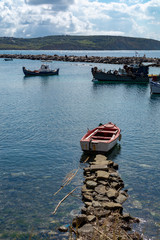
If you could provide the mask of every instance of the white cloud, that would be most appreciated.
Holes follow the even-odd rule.
[[[15,0],[0,0],[0,7],[1,14],[0,19],[0,30],[1,36],[28,37],[34,37],[59,34],[96,35],[119,35],[137,37],[151,38],[160,40],[159,18],[160,6],[160,0],[140,0],[132,1],[120,0],[110,1],[98,0],[100,1],[92,0]]]

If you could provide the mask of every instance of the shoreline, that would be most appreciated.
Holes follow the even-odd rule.
[[[113,57],[105,56],[107,57],[91,56],[86,56],[88,55],[82,56],[78,56],[72,55],[68,56],[68,55],[61,56],[54,54],[56,55],[45,55],[47,54],[34,55],[26,54],[28,55],[16,54],[0,54],[0,58],[9,59],[28,59],[32,60],[51,61],[55,61],[74,62],[78,62],[95,63],[114,64],[128,64],[139,63],[143,62],[144,63],[148,63],[149,66],[160,67],[160,58],[148,58],[144,56],[145,57]]]

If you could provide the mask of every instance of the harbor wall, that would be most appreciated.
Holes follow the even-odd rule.
[[[70,56],[64,55],[66,56],[52,55],[48,55],[44,54],[38,55],[33,55],[11,54],[0,54],[0,58],[9,59],[26,59],[35,60],[48,61],[52,61],[79,62],[96,63],[115,64],[124,64],[139,63],[144,62],[151,66],[155,66],[159,67],[160,65],[160,58],[146,58],[145,56],[143,57],[113,57],[105,56],[107,57],[91,56],[86,56],[88,55],[82,56]]]

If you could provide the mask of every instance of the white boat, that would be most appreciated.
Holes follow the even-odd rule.
[[[109,123],[102,125],[101,125],[97,127],[92,130],[88,130],[88,132],[84,135],[80,141],[81,148],[83,151],[92,152],[107,152],[111,150],[116,144],[119,139],[120,141],[121,136],[120,132],[122,131],[114,124],[110,122]]]
[[[151,93],[156,94],[160,94],[160,81],[157,80],[157,76],[153,76],[151,80],[150,81],[150,87]]]

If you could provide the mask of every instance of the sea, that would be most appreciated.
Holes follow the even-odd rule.
[[[147,240],[160,240],[160,95],[151,95],[149,84],[106,83],[98,84],[92,82],[91,68],[96,66],[102,69],[117,69],[123,65],[72,62],[62,62],[54,61],[50,64],[52,68],[60,68],[59,75],[51,76],[24,77],[22,66],[33,70],[39,68],[42,62],[37,60],[17,59],[10,61],[5,61],[1,57],[0,62],[0,239],[67,239],[66,235],[58,231],[59,226],[69,226],[76,215],[80,213],[81,209],[84,205],[81,199],[81,188],[83,184],[83,169],[86,164],[81,160],[86,158],[80,147],[80,140],[87,130],[95,128],[101,123],[113,122],[121,129],[122,139],[110,153],[106,156],[120,166],[118,172],[125,184],[124,189],[128,190],[129,197],[123,205],[123,212],[140,219],[140,223],[133,225],[133,230],[139,232]],[[142,56],[160,58],[160,51],[112,51],[41,51],[1,50],[0,54],[34,54],[90,56],[111,56],[115,57],[128,56]],[[150,67],[149,74],[160,74],[160,67]],[[75,192],[63,201],[64,197],[71,192],[76,187]],[[72,180],[68,181],[77,169],[77,173]],[[59,207],[54,215],[53,212],[59,203]]]

